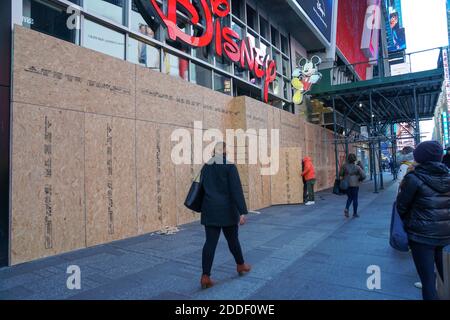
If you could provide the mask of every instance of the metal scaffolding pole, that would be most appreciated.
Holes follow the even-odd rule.
[[[382,157],[382,153],[381,142],[379,139],[378,143],[379,151],[379,161],[380,179],[380,190],[384,190],[384,183],[383,174]]]
[[[338,145],[337,138],[338,140],[337,133],[337,119],[336,110],[335,99],[333,95],[332,99],[333,111],[334,132],[334,136],[335,140],[334,145],[335,143],[335,159],[336,179],[340,178],[339,177],[339,162],[338,149]]]
[[[347,133],[347,113],[345,109],[344,114],[344,128],[345,146],[345,151],[346,159],[348,158],[349,152],[348,136]]]
[[[393,171],[393,179],[396,180],[397,180],[397,138],[395,132],[395,125],[393,124],[391,124],[391,128],[392,146],[392,153]]]
[[[378,193],[378,185],[376,167],[375,149],[375,145],[373,141],[370,144],[370,149],[372,162],[374,187],[374,193]],[[370,128],[369,132],[371,137],[374,136],[375,131],[374,124],[373,104],[372,95],[372,90],[369,94],[370,108],[370,113],[371,117]]]
[[[418,109],[417,101],[417,97],[416,86],[414,89],[414,103],[415,121],[415,141],[416,147],[420,142],[421,133],[420,130],[420,123]]]

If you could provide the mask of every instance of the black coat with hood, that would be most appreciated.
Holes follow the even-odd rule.
[[[405,224],[405,228],[408,234],[410,240],[421,243],[436,246],[445,246],[450,244],[450,176],[448,168],[443,163],[431,162],[418,165],[413,172],[406,175],[401,185],[400,192],[397,197],[397,209]]]

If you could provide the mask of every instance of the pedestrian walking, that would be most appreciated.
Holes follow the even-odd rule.
[[[348,198],[344,212],[346,218],[349,218],[349,210],[353,202],[353,218],[359,218],[358,209],[358,199],[360,183],[366,179],[366,175],[363,169],[359,166],[355,164],[357,158],[355,154],[349,154],[346,164],[342,168],[340,174],[341,179],[346,181],[348,184],[348,189],[346,190]]]
[[[441,145],[435,141],[428,141],[418,145],[414,152],[414,158],[418,165],[404,177],[397,199],[397,209],[405,225],[405,230],[408,235],[409,244],[415,265],[422,284],[422,295],[424,300],[438,300],[436,285],[435,264],[441,279],[443,275],[443,247],[450,245],[450,177],[449,170],[442,162],[443,154]]]
[[[413,153],[415,149],[409,146],[408,146],[403,148],[398,157],[398,167],[399,165],[398,178],[399,182],[401,182],[410,169],[411,171],[413,164],[414,166],[414,157]]]
[[[302,164],[302,175],[304,187],[303,190],[303,196],[304,204],[308,206],[316,204],[315,203],[314,186],[316,182],[315,169],[311,157],[308,156],[303,159]]]
[[[443,163],[448,167],[446,168],[450,168],[450,148],[449,146],[446,150],[446,154],[443,158]]]
[[[358,161],[357,164],[364,172],[364,167],[361,161]]]
[[[202,263],[203,273],[201,279],[201,285],[203,289],[212,287],[214,283],[211,279],[211,271],[217,245],[221,232],[223,232],[228,243],[229,249],[233,255],[237,266],[237,272],[241,275],[251,271],[251,266],[245,263],[238,235],[239,225],[245,223],[245,216],[248,212],[237,167],[226,160],[226,147],[225,143],[220,143],[216,145],[213,156],[201,170],[201,178],[204,195],[201,210],[201,224],[205,227],[206,239],[203,249],[202,256]]]

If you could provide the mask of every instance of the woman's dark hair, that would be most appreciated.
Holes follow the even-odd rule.
[[[348,158],[348,162],[351,164],[354,164],[356,162],[357,158],[355,154],[349,154]]]

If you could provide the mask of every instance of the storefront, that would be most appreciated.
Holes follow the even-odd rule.
[[[260,79],[255,78],[249,71],[214,54],[214,44],[200,48],[192,48],[166,38],[165,30],[155,23],[152,27],[143,18],[134,2],[123,0],[100,0],[84,1],[83,7],[78,7],[81,1],[71,1],[77,6],[67,9],[68,1],[24,0],[23,5],[23,26],[36,30],[79,45],[165,73],[220,92],[236,96],[245,95],[260,98]],[[259,49],[262,55],[268,54],[276,62],[277,72],[276,79],[270,86],[270,104],[288,111],[293,111],[290,78],[292,66],[290,52],[290,36],[283,27],[271,20],[266,10],[255,5],[259,1],[233,0],[229,14],[221,19],[222,26],[228,26],[242,38],[248,37],[251,45]],[[186,34],[195,35],[202,35],[206,28],[203,20],[193,26],[186,11],[179,7],[177,23]]]
[[[12,66],[12,79],[5,80],[1,120],[8,118],[11,109],[11,121],[4,121],[5,134],[2,142],[2,186],[10,195],[2,215],[2,241],[9,255],[9,265],[154,231],[161,227],[186,223],[198,219],[182,207],[182,198],[195,170],[194,166],[176,167],[170,164],[170,131],[180,127],[195,131],[194,122],[202,119],[205,128],[242,128],[279,129],[281,138],[281,177],[263,178],[252,165],[239,167],[249,207],[256,209],[275,204],[301,202],[297,158],[307,154],[316,157],[320,190],[334,183],[332,146],[323,142],[331,140],[330,131],[309,124],[295,113],[292,101],[291,74],[299,58],[330,50],[334,32],[327,29],[332,27],[333,1],[307,3],[315,8],[309,10],[294,0],[257,1],[245,0],[218,1],[224,14],[211,11],[211,22],[200,13],[197,22],[194,16],[201,11],[199,6],[211,2],[151,1],[158,9],[167,10],[166,5],[177,5],[176,29],[191,39],[200,39],[214,26],[214,37],[204,46],[191,45],[170,36],[167,26],[148,16],[138,1],[124,0],[54,1],[45,0],[4,1],[1,12],[11,12],[2,29],[7,36],[1,40],[11,48],[13,63],[2,57],[2,65]],[[314,14],[325,17],[320,28],[313,27],[318,21],[310,16]]]

